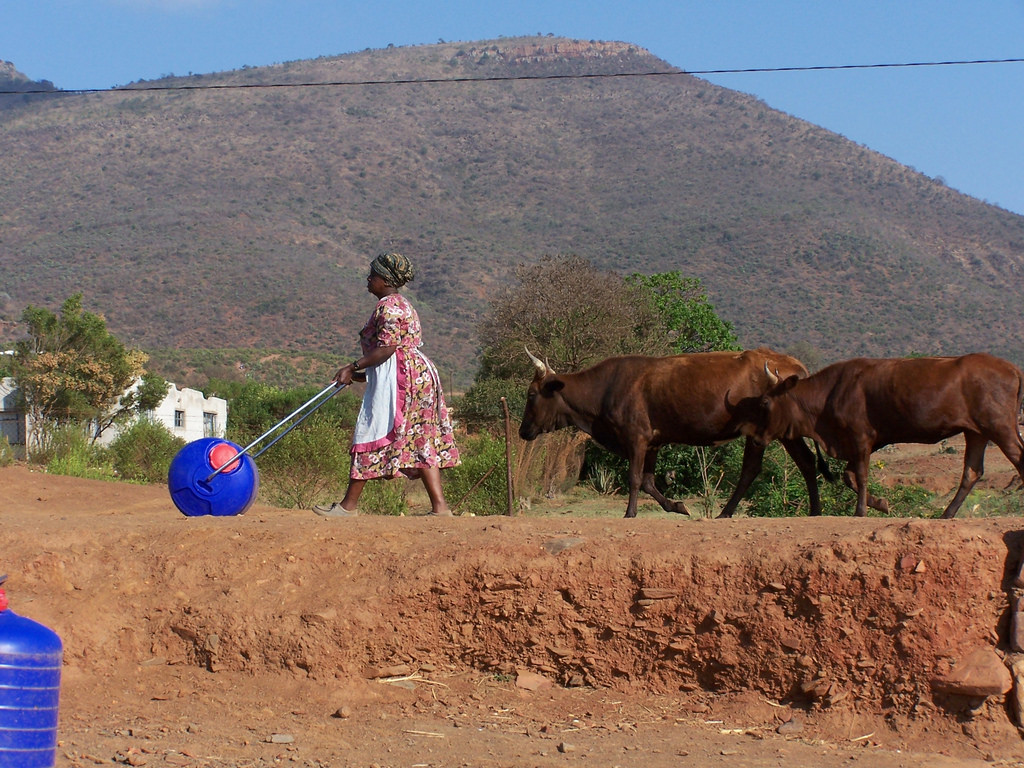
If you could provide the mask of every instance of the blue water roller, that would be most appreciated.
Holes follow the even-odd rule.
[[[328,386],[244,448],[221,438],[205,438],[189,443],[180,450],[171,463],[168,475],[168,485],[173,502],[185,516],[228,516],[243,514],[256,498],[259,487],[259,476],[253,460],[275,444],[338,393],[346,386],[332,381]],[[249,451],[276,432],[272,441],[250,457]],[[305,410],[299,419],[282,431],[278,430]]]
[[[248,454],[239,455],[243,450],[237,445],[221,438],[202,438],[185,445],[172,460],[168,474],[168,486],[173,503],[185,516],[230,516],[243,514],[255,500],[259,489],[258,471],[252,458]]]
[[[56,763],[60,687],[63,647],[59,636],[51,629],[6,609],[6,597],[0,588],[0,768],[52,768]]]

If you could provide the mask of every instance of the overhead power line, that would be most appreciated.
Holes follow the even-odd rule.
[[[384,80],[293,82],[268,83],[172,84],[151,83],[107,88],[62,89],[0,90],[0,95],[59,94],[82,94],[120,92],[225,90],[326,87],[357,87],[391,85],[524,81],[599,79],[675,76],[682,75],[702,76],[711,75],[826,71],[883,69],[1024,63],[1024,58],[1005,58],[919,62],[767,67],[732,68],[696,70],[674,70],[617,73],[522,75],[440,78],[419,78]]]

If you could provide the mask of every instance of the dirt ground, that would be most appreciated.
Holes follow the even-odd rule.
[[[786,766],[801,768],[1023,765],[1024,747],[1009,694],[974,698],[943,693],[932,684],[978,648],[1008,650],[1010,594],[1020,566],[1024,527],[1018,518],[935,520],[825,518],[694,520],[668,515],[646,502],[635,520],[622,520],[623,499],[606,499],[603,516],[570,497],[518,517],[428,518],[419,505],[409,517],[336,519],[258,505],[239,517],[183,517],[172,504],[166,489],[50,476],[20,464],[0,469],[0,563],[12,610],[55,629],[65,643],[58,766],[534,766]],[[951,491],[959,476],[960,455],[941,454],[936,446],[885,453],[877,476]],[[1010,481],[1009,466],[990,448],[986,484],[1001,489]]]

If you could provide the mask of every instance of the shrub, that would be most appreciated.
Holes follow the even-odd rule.
[[[179,450],[185,445],[185,441],[171,433],[164,425],[148,418],[142,418],[120,433],[110,445],[109,452],[114,470],[124,480],[149,483],[166,483],[170,464]]]
[[[899,485],[888,487],[869,480],[868,485],[870,494],[884,498],[888,501],[890,510],[888,515],[869,508],[866,514],[873,517],[885,516],[890,517],[927,517],[934,516],[938,510],[934,509],[931,504],[936,495],[918,486],[908,485]],[[820,482],[823,514],[839,516],[853,516],[856,508],[856,494],[838,478],[834,483]],[[841,477],[841,473],[836,473],[837,477]]]
[[[338,496],[346,484],[350,464],[349,449],[350,433],[334,419],[317,412],[267,450],[258,460],[262,488],[271,504],[282,507],[309,508],[316,502],[329,496]]]
[[[360,512],[366,514],[396,516],[408,514],[408,507],[406,494],[408,483],[400,479],[394,480],[373,480],[367,483],[362,492],[359,503]]]
[[[317,398],[318,387],[302,387],[285,390],[250,381],[226,387],[230,417],[229,438],[244,447],[261,435],[267,435],[254,451],[266,450],[258,460],[262,491],[270,503],[285,507],[307,508],[318,501],[339,495],[347,481],[351,432],[360,400],[348,389],[329,397]],[[311,400],[312,404],[285,423],[281,422]],[[271,446],[274,439],[292,426],[292,431]],[[275,424],[280,428],[266,434]]]
[[[460,422],[470,429],[496,428],[504,422],[504,414],[500,398],[505,397],[511,418],[517,426],[525,408],[527,386],[522,380],[499,378],[487,378],[476,381],[464,395],[453,398],[452,410]]]
[[[722,503],[734,490],[741,471],[744,441],[736,440],[722,446],[707,448],[679,445],[667,446],[659,452],[654,480],[665,495],[672,499],[697,498],[699,508],[705,516],[716,514]],[[768,517],[809,515],[810,507],[806,484],[802,475],[781,445],[775,442],[766,450],[761,471],[752,484],[739,508],[751,516]],[[623,494],[628,491],[628,461],[591,442],[587,445],[583,474],[595,487],[617,485]],[[891,516],[913,516],[932,515],[934,495],[917,486],[903,485],[888,487],[869,481],[870,494],[888,499]],[[857,496],[841,481],[843,464],[831,459],[830,466],[836,482],[826,482],[819,476],[818,484],[823,513],[831,515],[853,515]],[[869,510],[869,514],[880,515],[877,511]]]
[[[766,451],[761,472],[753,482],[745,500],[746,511],[750,516],[765,517],[776,517],[800,515],[809,515],[810,503],[805,479],[779,442],[769,444]],[[824,510],[842,502],[835,495],[846,488],[824,482],[819,478],[819,492]],[[837,479],[842,474],[836,466],[832,469]]]
[[[0,467],[8,466],[14,463],[15,459],[15,453],[6,436],[2,436],[0,439]]]
[[[612,495],[623,492],[623,490],[618,481],[618,476],[614,468],[602,465],[591,467],[587,479],[593,490],[602,495]]]
[[[1018,488],[1017,491],[1007,490],[1002,491],[992,490],[972,491],[958,514],[958,517],[974,518],[1004,516],[1019,517],[1024,515],[1024,488]]]
[[[529,506],[531,499],[541,497],[552,498],[573,488],[581,479],[585,448],[590,441],[587,435],[574,429],[567,429],[543,435],[532,441],[524,441],[513,437],[513,482],[518,504],[522,506]]]
[[[655,467],[655,484],[666,496],[674,500],[696,497],[702,516],[714,516],[722,503],[722,496],[731,494],[739,475],[742,458],[742,441],[735,441],[721,446],[711,447],[680,445],[665,446],[659,452]],[[617,486],[623,494],[628,493],[629,485],[627,460],[591,441],[586,445],[583,475],[595,488]]]
[[[34,461],[45,464],[47,471],[53,474],[64,475],[89,479],[113,479],[117,476],[110,461],[108,453],[104,448],[91,444],[83,429],[76,425],[66,425],[53,430],[47,452],[33,455]]]
[[[444,471],[446,497],[455,512],[465,514],[486,515],[505,514],[507,510],[507,495],[504,441],[484,431],[460,440],[460,451],[462,462],[459,466]]]
[[[748,495],[747,511],[749,515],[772,517],[810,514],[806,485],[801,474],[779,443],[772,443],[766,452],[763,470],[754,482]],[[869,479],[869,493],[887,499],[890,507],[889,517],[912,516],[928,516],[934,513],[931,503],[935,498],[933,494],[917,486],[905,485],[886,487]],[[842,480],[844,463],[830,458],[829,463],[831,471],[836,480],[832,482],[824,481],[819,474],[818,483],[823,515],[850,516],[855,513],[856,495]],[[880,512],[869,509],[868,515],[881,516]]]
[[[255,382],[245,382],[228,398],[229,422],[229,438],[244,446],[296,411],[299,407],[313,399],[320,390],[314,387],[302,387],[284,390]],[[280,442],[285,443],[292,435],[305,429],[314,418],[326,418],[348,429],[354,424],[360,400],[348,388],[325,400],[316,400],[325,404]],[[282,430],[297,423],[304,413],[312,413],[312,406],[281,426]],[[273,435],[267,437],[268,444]]]

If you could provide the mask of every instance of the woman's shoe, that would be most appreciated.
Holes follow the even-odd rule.
[[[328,505],[314,505],[311,510],[319,516],[336,517],[340,517],[359,516],[356,510],[351,511],[344,508],[340,502],[335,502]]]

